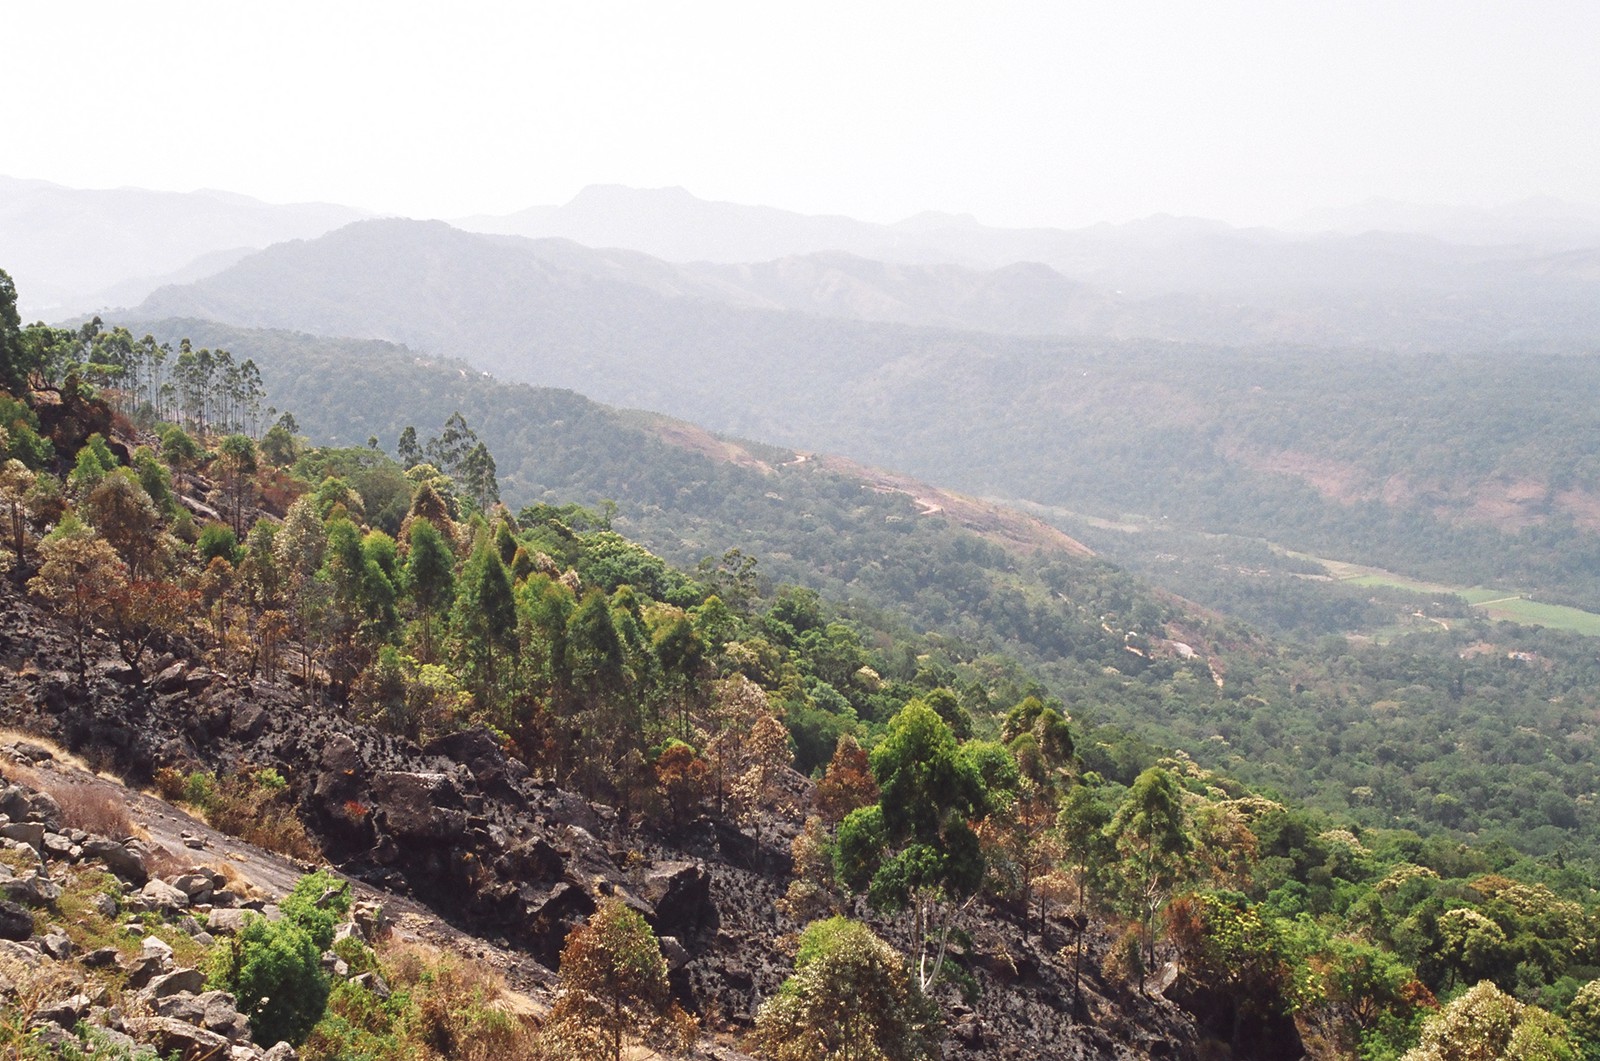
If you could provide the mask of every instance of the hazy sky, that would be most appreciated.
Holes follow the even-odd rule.
[[[924,209],[970,212],[986,223],[1073,225],[1169,212],[1269,223],[1375,196],[1484,206],[1539,193],[1600,202],[1600,5],[1588,0],[1293,0],[964,2],[855,0],[700,2],[423,3],[5,0],[0,85],[5,101],[0,173],[84,187],[222,188],[277,202],[323,200],[412,215],[449,217],[563,202],[589,183],[684,187],[703,197],[891,221]]]

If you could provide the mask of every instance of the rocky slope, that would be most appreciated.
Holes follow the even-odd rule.
[[[801,926],[778,908],[789,879],[788,845],[798,820],[766,822],[757,841],[726,819],[705,816],[672,835],[622,827],[616,814],[531,775],[481,730],[457,733],[423,747],[372,732],[290,684],[216,672],[172,654],[135,673],[103,645],[82,680],[67,665],[69,647],[44,616],[9,583],[0,590],[0,699],[11,727],[53,739],[101,770],[144,786],[162,770],[209,770],[225,776],[249,767],[273,767],[288,781],[298,812],[330,862],[388,910],[405,912],[419,925],[438,917],[437,937],[497,967],[542,1010],[558,982],[557,958],[567,932],[613,894],[642,911],[662,938],[677,996],[702,1022],[701,1056],[734,1057],[757,1007],[789,972],[788,942]],[[968,981],[965,995],[947,983],[938,990],[949,1030],[946,1056],[980,1058],[1209,1057],[1204,1019],[1153,992],[1147,998],[1097,972],[1108,941],[1090,925],[1082,1019],[1070,1015],[1072,922],[1052,918],[1041,933],[1026,933],[1004,910],[975,913],[956,961]],[[196,866],[233,864],[268,896],[279,894],[299,868],[203,829],[178,811],[120,789],[189,901],[215,880],[188,873]],[[53,830],[47,815],[38,823],[51,837],[40,877],[54,879],[90,855],[82,839]],[[1295,1057],[1303,1052],[1291,1027],[1266,1031],[1258,1057]],[[48,894],[0,882],[14,899],[32,900],[44,918],[54,915]],[[207,1023],[205,995],[196,994],[180,1008]],[[874,928],[904,945],[904,926],[876,919]],[[30,935],[15,946],[48,955],[47,941]],[[810,783],[795,774],[789,783],[799,797]],[[174,898],[170,913],[183,917],[185,904]]]

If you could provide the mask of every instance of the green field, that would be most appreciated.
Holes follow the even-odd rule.
[[[1537,602],[1507,590],[1488,587],[1455,587],[1420,581],[1377,569],[1313,557],[1324,565],[1335,579],[1359,585],[1396,587],[1420,593],[1442,593],[1460,596],[1477,611],[1493,619],[1566,630],[1589,636],[1600,636],[1600,615],[1574,608]]]

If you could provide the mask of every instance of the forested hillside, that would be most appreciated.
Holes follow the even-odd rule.
[[[407,425],[428,436],[458,410],[495,456],[501,495],[510,503],[617,505],[610,523],[686,569],[738,549],[765,579],[803,583],[853,607],[858,616],[904,630],[904,623],[951,638],[938,652],[964,681],[981,685],[1009,669],[997,652],[1021,661],[1080,718],[1130,726],[1155,746],[1181,745],[1199,760],[1375,825],[1498,833],[1548,853],[1575,836],[1600,836],[1586,754],[1595,650],[1590,640],[1500,627],[1469,615],[1461,602],[1394,591],[1360,593],[1286,578],[1257,608],[1293,614],[1302,644],[1280,643],[1154,589],[1061,540],[972,531],[916,499],[934,491],[880,492],[882,480],[824,458],[800,459],[794,451],[720,440],[682,424],[608,409],[572,393],[512,385],[390,346],[172,321],[160,333],[251,355],[275,400],[292,406],[309,436],[360,449],[370,435],[391,452]],[[1401,623],[1419,633],[1385,649],[1320,635]],[[1129,780],[1150,760],[1096,760],[1096,769]],[[1030,680],[1012,674],[1018,696]],[[347,383],[328,389],[331,373]]]
[[[1390,306],[1379,313],[1435,338],[1426,357],[1360,351],[1378,342],[1371,333],[1325,328],[1320,345],[1274,343],[1241,349],[1143,340],[1024,338],[857,322],[721,304],[669,266],[638,255],[470,235],[436,224],[373,222],[266,252],[199,285],[164,290],[141,311],[402,341],[429,355],[456,356],[511,380],[569,387],[601,400],[653,409],[738,435],[843,453],[973,492],[1116,517],[1130,512],[1199,530],[1235,532],[1343,559],[1382,563],[1453,584],[1495,581],[1563,603],[1600,603],[1594,427],[1572,396],[1599,393],[1595,358],[1528,353],[1557,346],[1545,329],[1570,314],[1531,306],[1480,332],[1470,322],[1483,302],[1446,300],[1432,316]]]
[[[474,1034],[539,1058],[618,1057],[626,1040],[821,1061],[834,1047],[840,1005],[886,1058],[993,1057],[1024,1041],[1036,1057],[1446,1057],[1486,1041],[1514,1042],[1519,1057],[1570,1058],[1600,1042],[1594,800],[1595,641],[1481,624],[1379,646],[1278,644],[1156,592],[1045,530],[898,479],[494,380],[389,346],[240,331],[171,344],[106,327],[23,329],[0,313],[9,577],[1,647],[17,713],[97,762],[211,813],[302,837],[354,875],[413,895],[547,965],[548,1014],[495,1020],[480,999],[457,1012],[423,989],[444,976],[353,940],[313,973],[340,889],[305,884],[284,906],[288,928],[247,930],[210,960],[210,976],[312,1057],[463,1056]],[[20,904],[126,947],[131,939],[82,893],[6,887]],[[275,947],[321,988],[272,1025],[252,960]],[[761,548],[676,567],[619,531],[635,528],[662,552],[702,545],[667,530],[694,517],[696,536],[745,534]],[[330,399],[367,412],[341,446],[306,438]],[[94,987],[109,1001],[136,991],[116,954]],[[773,583],[768,566],[796,571],[829,593]],[[146,908],[140,931],[165,933],[177,919]],[[435,402],[451,409],[437,424],[406,418]],[[34,1049],[26,1020],[1,1042]],[[611,1009],[588,1001],[595,983],[616,994]]]

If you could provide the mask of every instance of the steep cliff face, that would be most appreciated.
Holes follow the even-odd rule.
[[[269,766],[285,779],[298,814],[330,863],[396,908],[434,915],[452,945],[500,965],[514,985],[547,1003],[558,981],[557,959],[567,933],[611,895],[642,911],[662,940],[677,998],[702,1021],[702,1048],[732,1057],[761,1003],[790,972],[792,939],[802,926],[779,907],[791,875],[789,847],[800,821],[774,817],[754,837],[721,817],[705,816],[669,834],[622,824],[616,813],[531,775],[483,730],[458,732],[424,747],[370,731],[290,683],[219,673],[171,652],[136,673],[103,644],[80,682],[67,643],[38,608],[8,584],[0,589],[0,702],[11,727],[52,738],[100,769],[142,786],[164,772],[210,771],[222,777]],[[935,990],[947,1020],[947,1056],[982,1058],[1200,1057],[1207,1035],[1194,1016],[1169,1000],[1108,981],[1098,972],[1109,941],[1096,924],[1085,931],[1080,1012],[1073,1014],[1075,923],[1057,917],[1027,931],[1005,910],[977,909],[966,918],[953,976]],[[909,945],[907,925],[853,909],[897,945]],[[1278,1037],[1249,1056],[1299,1057],[1298,1044]],[[801,798],[810,782],[794,774],[787,784]]]

